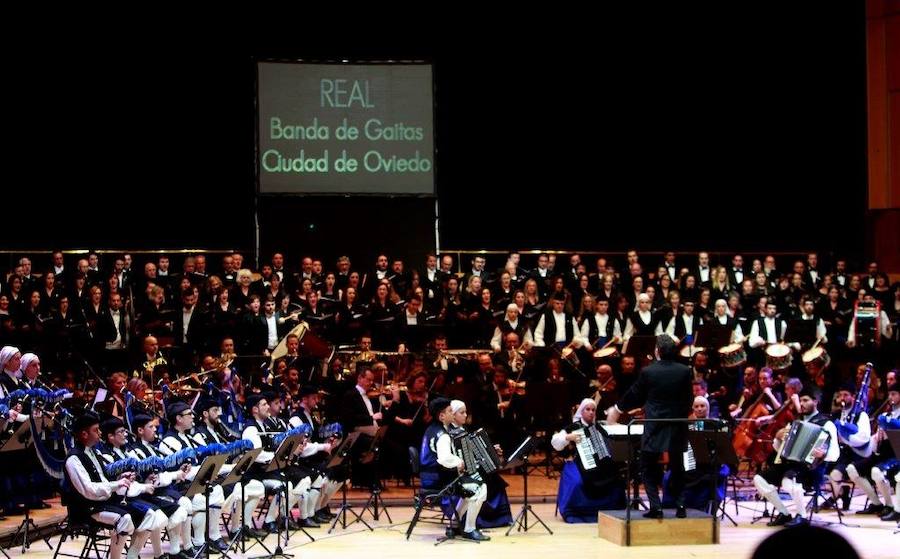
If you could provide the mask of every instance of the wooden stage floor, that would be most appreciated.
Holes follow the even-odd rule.
[[[364,516],[376,529],[371,533],[359,523],[342,530],[339,526],[330,536],[325,528],[310,531],[317,541],[311,543],[301,532],[294,535],[285,551],[295,554],[297,559],[332,559],[339,557],[453,558],[495,559],[508,557],[530,559],[602,557],[664,559],[676,557],[717,558],[748,558],[757,544],[778,528],[767,528],[762,521],[752,526],[749,521],[762,510],[762,503],[751,500],[740,501],[736,516],[734,502],[728,504],[728,512],[739,523],[736,528],[726,520],[721,525],[721,541],[720,545],[639,547],[620,547],[597,537],[597,523],[569,525],[554,516],[556,480],[536,473],[529,477],[530,498],[535,510],[554,532],[552,536],[537,525],[527,533],[514,533],[508,537],[504,536],[505,528],[487,531],[493,541],[478,544],[462,541],[450,541],[435,548],[434,543],[444,530],[436,524],[420,523],[408,542],[404,536],[413,512],[409,498],[410,490],[389,485],[383,497],[389,503],[406,501],[402,506],[390,506],[391,525],[383,515],[380,522],[371,522],[371,514]],[[837,526],[831,527],[850,541],[862,557],[869,559],[896,559],[900,554],[900,534],[893,534],[897,524],[881,522],[876,516],[845,515],[845,523],[860,524],[859,528]],[[53,509],[34,511],[35,520],[39,526],[58,522],[65,512],[55,505]],[[52,552],[38,539],[25,555],[37,559],[50,559]],[[521,480],[509,478],[511,500],[521,502]],[[0,535],[6,534],[22,521],[21,515],[9,518],[0,525]],[[837,518],[834,512],[823,512],[815,518],[834,522]],[[851,510],[862,509],[866,497],[856,496]],[[250,558],[262,555],[264,551],[258,545],[245,554]],[[20,546],[7,551],[14,558],[22,555]],[[66,543],[65,548],[73,552],[81,540]],[[142,556],[149,559],[153,554],[147,545]],[[275,537],[270,535],[266,543],[274,546]],[[519,512],[520,504],[513,504],[513,513]],[[55,546],[59,538],[55,536],[50,541]],[[352,497],[363,495],[353,490]],[[333,511],[340,503],[332,502]]]

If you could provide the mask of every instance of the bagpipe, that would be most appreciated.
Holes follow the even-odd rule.
[[[67,453],[74,445],[68,426],[73,418],[69,411],[61,406],[62,401],[73,396],[70,391],[63,389],[33,388],[29,389],[20,389],[10,392],[6,398],[0,399],[0,416],[6,417],[10,410],[18,404],[23,403],[30,399],[34,400],[33,411],[38,411],[54,420],[54,425]],[[57,457],[47,447],[43,436],[31,436],[37,456],[47,474],[56,479],[62,479],[64,475],[64,460]],[[29,416],[29,424],[32,434],[41,433],[36,420],[38,414],[32,412]]]
[[[151,456],[141,460],[131,457],[115,461],[104,467],[104,472],[109,479],[115,479],[127,472],[133,472],[143,476],[164,471],[175,471],[185,464],[195,465],[201,463],[207,456],[226,455],[230,458],[253,448],[252,441],[242,439],[231,443],[224,444],[216,443],[195,448],[185,448],[165,457]]]
[[[318,430],[318,435],[320,440],[339,439],[343,437],[343,429],[341,423],[330,423],[332,424],[322,425]]]
[[[48,404],[55,404],[67,398],[72,397],[72,393],[64,389],[50,390],[43,388],[30,388],[28,389],[18,389],[11,392],[4,398],[0,398],[0,414],[5,415],[17,404],[26,402],[29,398],[37,402],[41,402],[44,407]]]
[[[301,424],[300,426],[278,433],[273,436],[273,442],[276,447],[280,446],[283,441],[289,437],[297,435],[304,435],[308,437],[313,429],[307,424]]]

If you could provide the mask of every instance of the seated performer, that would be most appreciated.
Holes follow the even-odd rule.
[[[175,402],[167,407],[166,411],[168,415],[170,428],[159,445],[159,450],[167,456],[186,448],[195,448],[200,446],[192,437],[190,433],[194,426],[194,413],[190,406],[183,402]],[[210,493],[209,504],[209,538],[212,549],[226,550],[228,545],[221,536],[220,521],[224,496],[221,486],[215,485]],[[192,520],[193,534],[192,542],[195,547],[202,547],[206,541],[206,499],[202,493],[197,493],[192,500],[193,516]],[[182,486],[185,490],[199,471],[199,466],[193,466],[187,476]]]
[[[848,477],[863,490],[869,500],[869,506],[856,514],[879,514],[884,521],[900,521],[900,492],[891,497],[891,480],[900,477],[900,461],[895,455],[892,447],[886,436],[886,431],[892,429],[900,429],[900,386],[896,383],[888,387],[889,408],[877,418],[877,430],[870,440],[871,454],[847,466],[846,471]]]
[[[573,417],[573,423],[553,435],[551,442],[554,449],[560,452],[564,451],[570,444],[574,445],[573,459],[567,460],[561,475],[557,499],[558,508],[564,520],[568,523],[596,522],[598,510],[619,509],[625,507],[625,485],[619,473],[617,465],[612,460],[610,443],[602,426],[596,422],[596,402],[590,398],[584,398]],[[591,439],[586,439],[585,429],[591,427],[596,429],[600,441],[604,448],[599,452],[608,456],[600,456],[591,445]]]
[[[855,401],[855,387],[853,383],[849,383],[839,388],[835,396],[840,406],[839,416],[834,421],[838,435],[838,441],[840,445],[840,456],[829,473],[833,496],[840,496],[843,502],[843,510],[849,510],[851,497],[849,485],[840,486],[843,480],[853,462],[871,455],[871,430],[869,417],[865,410],[860,411],[856,419],[850,417],[853,412]],[[873,514],[880,514],[882,510],[868,510]]]
[[[72,430],[76,443],[65,463],[64,495],[70,518],[74,521],[86,522],[89,518],[111,528],[109,559],[119,559],[126,542],[126,535],[133,535],[127,555],[128,559],[138,559],[141,550],[152,532],[159,532],[169,522],[165,514],[142,501],[128,498],[125,494],[133,483],[133,477],[126,473],[114,482],[108,479],[101,464],[103,460],[95,448],[100,441],[99,418],[90,411],[74,420]]]
[[[136,494],[138,485],[143,492],[139,499],[148,503],[165,514],[167,518],[166,528],[169,535],[170,544],[169,555],[174,556],[181,552],[181,536],[185,530],[190,530],[189,514],[191,510],[190,503],[180,504],[180,493],[170,494],[161,487],[159,474],[155,474],[142,479],[135,478],[129,490],[129,494]],[[111,417],[101,422],[101,435],[104,441],[97,445],[106,464],[111,464],[116,461],[128,459],[127,448],[128,432],[123,421],[115,417]],[[161,532],[151,532],[151,543],[156,557],[162,556]]]
[[[287,510],[291,510],[310,486],[311,481],[308,477],[298,480],[292,479],[290,473],[278,470],[266,471],[267,466],[275,456],[277,449],[269,424],[270,410],[269,404],[265,396],[258,394],[254,394],[247,397],[247,411],[251,419],[243,431],[242,438],[249,440],[253,443],[254,447],[263,449],[256,459],[254,464],[248,472],[249,477],[261,481],[266,488],[276,493],[266,515],[264,529],[272,533],[279,531],[276,523],[285,507],[284,503],[280,501],[284,484],[287,483]]]
[[[701,510],[709,510],[710,500],[710,485],[714,476],[718,494],[717,500],[721,501],[724,497],[727,478],[729,471],[728,465],[722,464],[716,473],[709,464],[698,465],[690,444],[682,456],[685,473],[684,495],[686,507]],[[705,396],[695,396],[692,409],[691,419],[709,419],[710,402]],[[724,424],[715,421],[690,423],[688,427],[689,431],[713,431],[725,428]],[[675,502],[670,495],[668,489],[668,475],[664,481],[663,506],[673,506]]]
[[[437,492],[453,483],[460,496],[456,506],[456,517],[461,520],[465,517],[462,538],[485,542],[491,538],[483,534],[477,528],[477,516],[487,497],[487,488],[480,476],[461,475],[465,472],[465,463],[454,451],[451,433],[458,430],[453,426],[454,408],[458,411],[465,408],[459,400],[453,407],[450,400],[440,397],[432,401],[429,406],[434,421],[426,430],[420,453],[422,490]]]
[[[244,507],[243,520],[248,532],[257,537],[265,537],[266,533],[255,529],[252,522],[253,514],[259,502],[265,496],[265,488],[260,481],[253,479],[245,479],[243,490],[239,482],[223,488],[223,494],[227,495],[223,505],[223,510],[229,513],[229,534],[233,536],[239,530],[241,519],[241,514],[237,508],[237,504],[243,497]],[[195,426],[193,439],[200,445],[204,446],[212,444],[227,444],[237,440],[237,435],[231,432],[221,421],[222,411],[220,400],[215,397],[200,397],[195,407],[201,421]]]
[[[802,414],[797,420],[814,424],[823,428],[828,434],[827,441],[813,448],[810,455],[815,459],[813,464],[781,458],[785,438],[791,426],[783,428],[776,436],[776,447],[780,450],[773,466],[761,475],[757,474],[753,480],[759,494],[771,503],[779,513],[768,522],[768,526],[797,526],[809,523],[804,516],[806,509],[804,486],[817,490],[823,481],[826,464],[836,462],[840,453],[837,430],[828,415],[818,412],[818,396],[809,386],[802,390],[800,401]],[[781,488],[792,496],[796,512],[792,516],[778,494],[778,487],[772,483],[780,480]]]

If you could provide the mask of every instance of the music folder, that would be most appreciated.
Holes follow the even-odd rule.
[[[216,478],[220,469],[228,457],[224,455],[215,455],[206,457],[200,466],[191,484],[183,496],[191,498],[195,495],[200,494],[204,494],[207,484],[212,483]]]
[[[290,461],[291,457],[300,445],[302,440],[305,435],[300,434],[296,434],[285,438],[275,452],[275,456],[268,464],[266,470],[268,472],[279,470]]]
[[[0,452],[5,452],[23,449],[29,447],[32,442],[32,433],[29,421],[24,421],[16,428],[14,432],[3,444],[0,448]]]
[[[262,451],[260,447],[259,449],[251,449],[243,454],[234,465],[230,473],[222,480],[221,485],[226,486],[240,481],[255,461],[258,456]]]

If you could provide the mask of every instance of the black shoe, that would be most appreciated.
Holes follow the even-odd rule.
[[[651,509],[644,513],[642,517],[652,519],[662,519],[664,516],[662,509]]]
[[[171,559],[193,559],[196,555],[192,550],[183,549],[179,553],[174,555],[170,554]]]
[[[302,528],[319,528],[322,526],[312,518],[308,518],[304,519],[299,519],[298,526]]]
[[[331,518],[327,516],[319,514],[321,513],[316,513],[311,519],[320,524],[327,524],[331,522],[332,518]]]
[[[767,526],[771,527],[782,526],[791,520],[791,516],[782,513],[778,513],[777,515],[773,517],[768,521]]]
[[[893,522],[900,521],[900,512],[892,509],[886,509],[884,513],[879,517],[883,521]]]
[[[785,524],[785,527],[795,527],[807,525],[809,524],[809,521],[801,515],[799,514]]]
[[[226,552],[229,548],[228,543],[222,538],[211,541],[211,549],[217,549],[221,552]]]
[[[836,508],[836,502],[833,497],[829,497],[822,502],[817,506],[821,509],[828,510],[832,510]]]
[[[316,516],[320,515],[324,518],[330,519],[334,519],[337,515],[329,510],[328,507],[323,507],[323,508],[317,511],[316,512]]]
[[[687,514],[686,513],[686,508],[683,506],[678,506],[676,512],[676,517],[679,518],[686,518]]]
[[[885,507],[880,504],[869,503],[867,507],[862,510],[856,512],[856,514],[863,515],[880,515],[884,513]]]
[[[471,532],[462,532],[461,537],[465,539],[476,541],[488,541],[492,538],[483,534],[477,529],[476,529]]]
[[[272,521],[264,523],[263,528],[267,533],[279,533],[279,527],[278,522]]]

